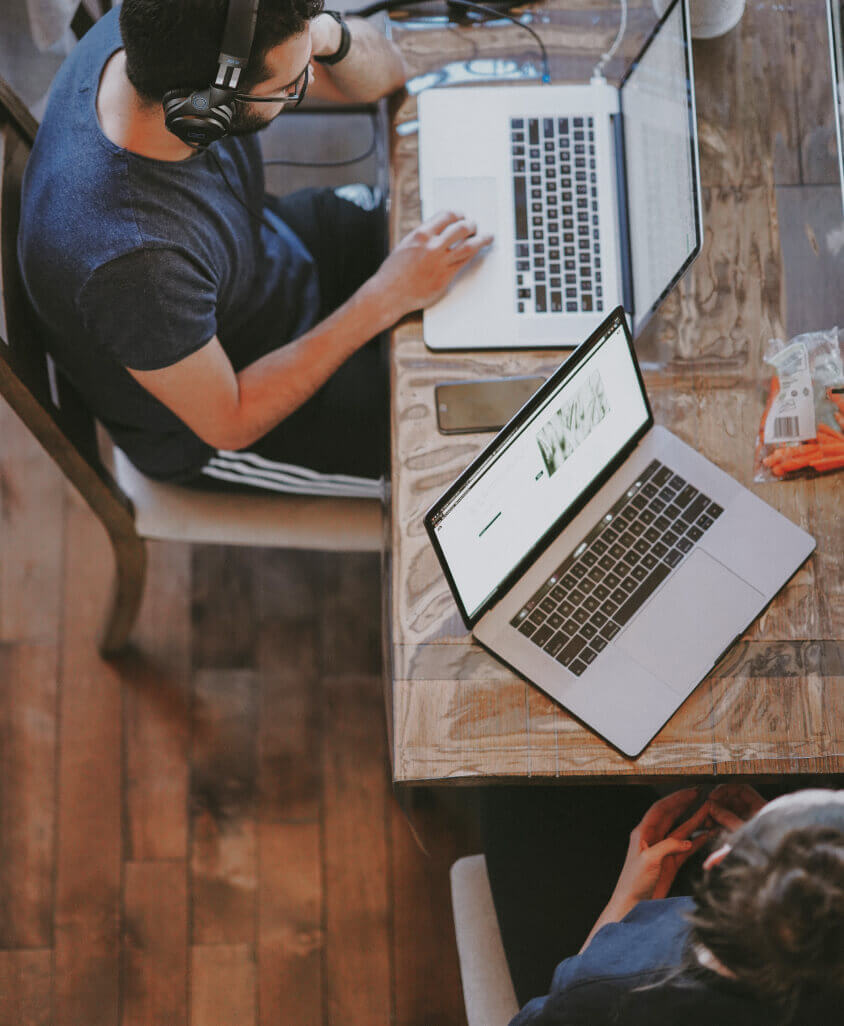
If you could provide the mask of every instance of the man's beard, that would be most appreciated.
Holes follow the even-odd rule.
[[[266,117],[242,104],[236,104],[233,114],[228,134],[238,136],[255,133],[266,127],[278,114]]]

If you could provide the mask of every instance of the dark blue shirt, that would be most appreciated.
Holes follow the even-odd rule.
[[[161,479],[181,480],[193,476],[213,450],[130,376],[126,368],[143,371],[167,367],[196,352],[216,334],[236,371],[308,330],[319,318],[319,289],[315,264],[299,238],[264,205],[264,178],[259,143],[253,135],[227,139],[178,163],[145,158],[114,145],[101,130],[96,111],[97,88],[106,62],[122,45],[116,8],[97,23],[78,45],[58,73],[24,178],[19,257],[27,290],[42,325],[45,347],[116,441],[142,471]]]
[[[638,903],[623,921],[602,927],[582,954],[564,960],[556,968],[549,995],[529,1001],[512,1022],[510,1026],[661,1026],[665,1024],[688,1026],[775,1026],[780,1019],[777,1009],[754,996],[747,988],[708,969],[690,970],[683,964],[690,929],[686,917],[693,907],[692,898],[679,897]],[[799,1009],[794,1023],[830,1026],[840,1021],[834,1014],[834,1000],[831,995],[815,995]]]

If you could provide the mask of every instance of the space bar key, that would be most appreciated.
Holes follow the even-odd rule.
[[[613,615],[613,619],[620,625],[625,625],[647,599],[665,579],[671,572],[670,568],[664,563],[659,563],[658,565],[621,607]]]

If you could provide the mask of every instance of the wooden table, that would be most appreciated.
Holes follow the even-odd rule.
[[[389,573],[387,705],[396,782],[545,778],[662,777],[688,775],[844,772],[844,531],[842,524],[843,475],[789,483],[753,484],[753,450],[764,398],[761,353],[767,339],[844,324],[844,230],[837,170],[824,0],[750,0],[739,26],[723,38],[694,44],[705,232],[704,250],[636,343],[656,419],[816,537],[816,553],[636,760],[627,759],[475,644],[464,627],[422,525],[424,511],[490,439],[489,435],[442,436],[435,425],[434,386],[441,381],[551,372],[563,354],[535,352],[433,354],[423,345],[421,316],[402,322],[392,337],[392,553]],[[393,34],[416,77],[395,106],[391,135],[393,243],[419,222],[415,88],[465,72],[467,59],[475,76],[513,71],[536,74],[538,52],[527,33],[505,23],[452,29],[417,17],[413,23],[393,23]],[[563,0],[534,7],[532,24],[551,48],[554,80],[587,80],[596,60],[615,36],[619,9],[607,0]],[[605,73],[616,81],[656,20],[650,0],[632,0],[627,36]]]

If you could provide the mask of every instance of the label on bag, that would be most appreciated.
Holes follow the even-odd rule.
[[[802,343],[796,342],[786,348],[771,361],[777,371],[780,387],[769,411],[765,424],[764,441],[766,445],[776,445],[780,443],[813,439],[816,435],[816,426],[812,384],[807,347]]]

